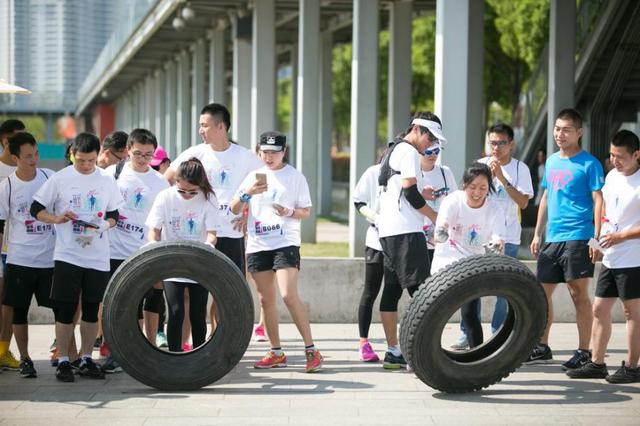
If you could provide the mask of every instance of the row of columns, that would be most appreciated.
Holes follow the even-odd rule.
[[[141,126],[151,129],[172,158],[191,145],[199,143],[197,125],[200,109],[208,102],[227,103],[226,94],[224,52],[226,27],[220,24],[207,34],[207,38],[199,39],[134,86],[117,100],[117,127],[126,130]],[[299,28],[303,28],[292,50],[292,109],[291,124],[292,162],[307,177],[314,205],[313,216],[302,223],[302,237],[304,242],[316,242],[316,212],[327,214],[331,212],[332,74],[333,34],[320,32],[320,0],[300,0]],[[232,118],[231,136],[239,144],[254,148],[260,133],[276,128],[276,91],[275,0],[255,1],[252,15],[232,17],[230,29],[233,49],[231,100]],[[351,154],[350,189],[352,193],[358,178],[376,160],[378,119],[378,60],[379,0],[355,0],[353,19]],[[406,127],[410,112],[412,0],[401,0],[391,4],[391,34],[389,72],[389,136],[393,135]],[[366,225],[350,205],[350,255],[363,255]],[[204,90],[208,80],[208,93]]]

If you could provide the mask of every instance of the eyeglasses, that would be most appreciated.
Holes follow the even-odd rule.
[[[182,195],[187,195],[194,196],[198,194],[200,192],[198,191],[188,191],[180,189],[177,189],[177,192]]]
[[[428,148],[423,151],[424,155],[427,156],[437,155],[441,152],[441,148],[442,147],[438,146],[433,148]]]
[[[490,146],[495,147],[500,147],[508,145],[511,142],[507,140],[498,140],[496,141],[491,141],[489,142]]]
[[[123,157],[121,156],[116,155],[116,153],[114,151],[110,150],[107,151],[112,155],[118,160],[119,160],[119,161],[123,159]]]
[[[144,154],[140,152],[136,151],[135,150],[132,154],[133,157],[137,159],[141,159],[150,160],[153,158],[153,152]]]

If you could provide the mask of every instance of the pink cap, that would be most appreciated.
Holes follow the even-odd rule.
[[[160,165],[161,164],[163,160],[168,159],[168,156],[166,152],[162,147],[158,146],[154,152],[153,159],[149,162],[150,166],[156,167]]]

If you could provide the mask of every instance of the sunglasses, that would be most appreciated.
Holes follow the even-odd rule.
[[[177,192],[182,195],[189,195],[194,196],[198,194],[200,192],[198,191],[188,191],[180,189],[177,189]]]
[[[441,151],[441,147],[437,146],[437,147],[425,149],[423,152],[425,156],[427,156],[438,155]]]

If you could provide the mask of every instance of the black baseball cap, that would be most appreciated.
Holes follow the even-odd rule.
[[[277,132],[265,132],[260,135],[260,142],[259,149],[262,151],[282,151],[286,144],[286,137],[284,134]]]

